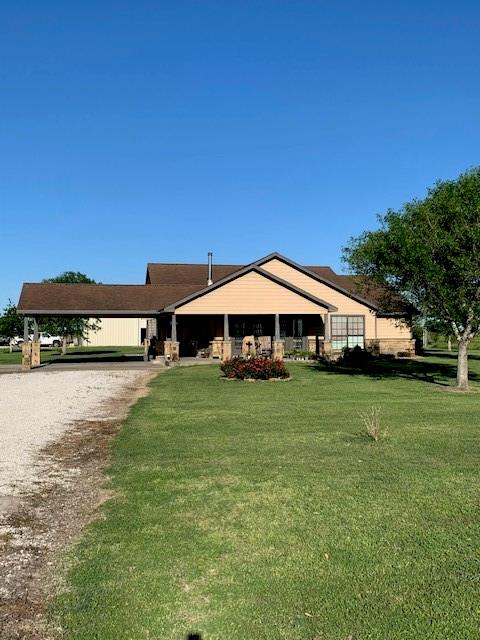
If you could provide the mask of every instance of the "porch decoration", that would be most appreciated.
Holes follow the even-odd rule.
[[[252,335],[244,336],[242,343],[242,354],[244,357],[251,358],[256,356],[256,348],[255,337]]]
[[[282,360],[266,358],[254,358],[246,359],[236,357],[227,360],[220,366],[227,379],[258,380],[281,379],[288,379],[290,375]]]

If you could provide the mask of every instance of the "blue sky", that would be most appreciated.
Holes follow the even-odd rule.
[[[304,264],[327,264],[341,270],[340,250],[350,236],[375,226],[377,214],[423,193],[438,178],[449,178],[480,162],[480,5],[476,2],[410,2],[238,1],[22,2],[0,3],[0,307],[11,297],[16,302],[22,281],[35,281],[69,270],[79,270],[102,282],[142,282],[147,261],[202,262],[211,249],[217,262],[247,263],[275,249]]]

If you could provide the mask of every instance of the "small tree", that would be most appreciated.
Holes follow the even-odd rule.
[[[101,320],[98,318],[91,319],[82,317],[47,317],[41,318],[39,323],[42,329],[50,334],[62,336],[63,340],[63,352],[67,351],[66,350],[67,337],[75,337],[81,340],[87,337],[89,332],[95,332],[99,330],[101,325]],[[52,283],[73,283],[96,284],[96,282],[81,272],[66,271],[55,277],[45,279],[41,282]]]
[[[16,336],[23,334],[23,325],[24,321],[23,316],[18,314],[16,306],[15,306],[10,299],[3,311],[0,317],[0,335],[4,336],[9,339],[10,347],[10,352],[12,349],[11,340]]]
[[[365,232],[357,238],[352,239],[344,251],[344,258],[352,270],[367,277],[377,283],[387,287],[406,298],[416,307],[424,318],[433,318],[445,332],[452,332],[458,343],[457,388],[468,389],[468,350],[471,340],[480,331],[480,166],[461,175],[455,180],[437,182],[428,192],[426,198],[406,203],[399,211],[389,210],[380,218],[381,228],[375,231]]]

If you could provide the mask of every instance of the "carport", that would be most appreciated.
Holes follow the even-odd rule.
[[[40,318],[50,317],[115,318],[145,318],[149,320],[146,340],[144,344],[144,359],[146,359],[150,336],[158,336],[157,321],[163,307],[175,297],[175,293],[169,285],[113,285],[73,283],[24,283],[17,308],[19,313],[24,314],[24,336],[22,364],[25,369],[41,365],[40,344],[38,337],[38,322]],[[33,341],[29,340],[29,322],[33,320]]]

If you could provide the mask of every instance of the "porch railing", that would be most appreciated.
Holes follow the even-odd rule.
[[[243,338],[241,337],[234,337],[232,340],[232,356],[241,356],[242,354],[242,350]]]
[[[280,339],[284,340],[285,345],[284,348],[285,352],[295,352],[293,351],[302,352],[306,352],[308,349],[308,339],[305,335],[304,337],[283,337]],[[242,352],[243,337],[233,337],[232,340],[232,356],[240,356]],[[272,336],[272,343],[274,338]]]
[[[285,340],[285,344],[284,349],[285,349],[285,353],[297,351],[297,352],[302,351],[308,351],[308,339],[305,335],[304,337],[288,337],[282,338]]]

